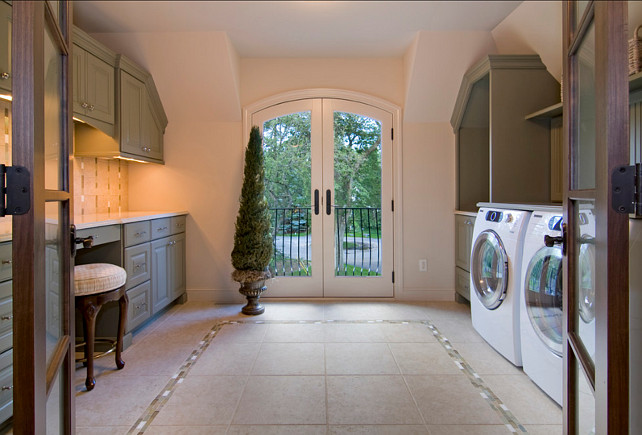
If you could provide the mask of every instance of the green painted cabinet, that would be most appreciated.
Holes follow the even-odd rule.
[[[163,163],[163,136],[167,123],[167,119],[151,75],[123,56],[119,55],[118,64],[119,72],[120,124],[120,151],[124,157],[159,163]]]
[[[155,313],[162,309],[185,292],[185,233],[181,233],[151,242],[152,262],[152,310]]]
[[[98,129],[110,137],[115,135],[116,111],[116,83],[115,79],[116,53],[110,50],[81,30],[74,26],[73,33],[72,55],[73,59],[73,110],[75,119],[79,120]]]
[[[113,126],[115,119],[115,71],[113,66],[90,53],[74,43],[73,52],[74,69],[73,100],[73,108],[74,114],[88,117],[104,122]]]
[[[11,93],[12,89],[11,66],[11,34],[12,28],[11,24],[12,16],[12,6],[4,2],[0,2],[0,90]]]

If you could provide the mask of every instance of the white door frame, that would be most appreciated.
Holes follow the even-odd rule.
[[[391,113],[394,136],[392,141],[393,167],[393,192],[394,210],[393,217],[394,221],[393,230],[393,262],[395,274],[393,286],[393,298],[399,298],[403,292],[403,230],[402,225],[403,221],[402,212],[403,208],[402,197],[402,148],[401,107],[379,98],[358,92],[336,89],[317,88],[284,92],[262,99],[243,108],[243,148],[248,141],[251,124],[252,114],[259,111],[281,103],[306,99],[341,99],[369,105]]]

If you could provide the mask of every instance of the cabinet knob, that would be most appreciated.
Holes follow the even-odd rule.
[[[5,80],[9,79],[11,77],[10,73],[6,72],[2,72],[4,73],[0,74],[0,79]]]
[[[11,386],[4,386],[0,389],[3,391],[11,390],[13,389],[13,385]]]
[[[0,317],[0,320],[11,320],[13,317],[13,315],[7,315]]]
[[[81,105],[82,108],[86,108],[88,107],[88,103],[84,102],[82,102]]]
[[[3,264],[12,264],[12,260],[10,259],[4,259],[0,262]]]
[[[471,226],[469,225],[473,225],[471,221],[470,220],[466,220],[465,223],[465,224]]]
[[[95,107],[93,104],[88,106],[89,111],[93,111]]]

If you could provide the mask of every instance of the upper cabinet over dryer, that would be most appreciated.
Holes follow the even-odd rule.
[[[548,125],[526,121],[524,116],[559,101],[560,85],[547,70],[538,55],[487,55],[465,73],[456,102],[451,121],[456,136],[457,176],[457,210],[477,212],[477,202],[550,203],[550,139]]]
[[[83,122],[77,122],[74,129],[75,149],[74,154],[78,156],[116,158],[158,163],[163,163],[163,137],[168,121],[151,74],[123,55],[114,53],[82,31],[74,28],[74,114],[76,119]]]

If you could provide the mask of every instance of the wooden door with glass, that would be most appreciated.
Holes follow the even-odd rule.
[[[564,432],[570,434],[628,434],[628,281],[628,215],[619,212],[613,203],[613,174],[619,166],[628,164],[629,155],[628,132],[628,95],[626,25],[626,2],[568,1],[564,3],[564,120],[565,152],[567,164],[564,198],[564,219],[566,223],[565,260],[564,325],[564,386]]]

